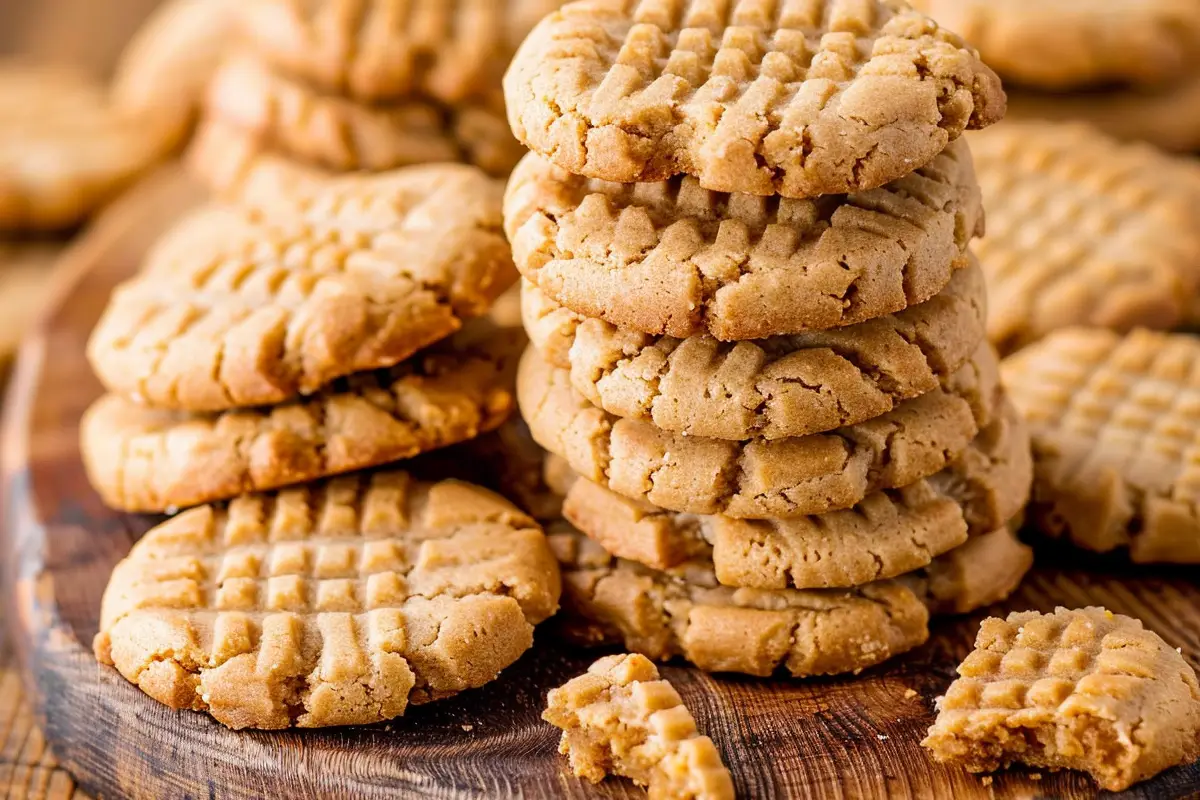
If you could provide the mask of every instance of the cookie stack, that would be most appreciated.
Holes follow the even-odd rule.
[[[1020,87],[1009,96],[1012,117],[1085,121],[1121,139],[1140,139],[1170,150],[1189,152],[1200,148],[1200,4],[1183,0],[1097,0],[1087,3],[1065,0],[914,0],[912,4],[963,36],[980,49],[983,59],[1004,78],[1008,87]]]
[[[763,0],[582,0],[545,19],[523,44],[504,81],[510,121],[518,138],[533,150],[511,176],[503,215],[523,284],[523,314],[532,343],[518,370],[518,402],[535,439],[581,478],[563,480],[565,517],[579,530],[556,533],[574,632],[589,640],[614,640],[657,659],[681,655],[704,668],[767,674],[784,665],[794,676],[861,670],[925,641],[930,613],[961,611],[1008,594],[1029,567],[1029,553],[1007,529],[1027,499],[1031,474],[1028,435],[999,385],[996,355],[985,342],[986,287],[967,245],[984,230],[979,189],[962,131],[992,124],[1004,114],[1004,96],[996,76],[957,38],[900,2],[817,2],[782,6]]]
[[[330,0],[318,3],[289,0],[252,0],[238,8],[245,46],[230,55],[214,77],[208,93],[207,116],[191,155],[195,169],[212,188],[228,196],[242,196],[248,163],[256,158],[278,159],[304,168],[309,173],[388,169],[415,164],[459,161],[474,164],[497,176],[506,176],[522,153],[505,124],[499,78],[517,46],[538,19],[561,4],[561,0],[516,0],[483,3],[472,0]]]

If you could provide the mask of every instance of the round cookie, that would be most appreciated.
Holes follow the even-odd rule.
[[[1037,122],[1008,122],[970,137],[988,214],[988,234],[974,246],[987,277],[989,293],[989,337],[1003,354],[1027,345],[1059,328],[1082,325],[1128,330],[1140,326],[1171,329],[1189,320],[1200,284],[1200,178],[1193,164],[1142,145],[1123,144],[1085,126]]]
[[[338,177],[336,173],[300,161],[266,147],[249,132],[209,115],[201,119],[185,155],[187,169],[218,199],[230,205],[259,205],[298,193],[310,193],[323,183]]]
[[[102,603],[100,630],[94,642],[95,655],[155,699],[175,709],[203,710],[228,727],[272,729],[373,723],[402,715],[408,705],[433,701],[490,682],[532,645],[533,626],[555,612],[561,589],[556,562],[538,525],[502,498],[462,482],[420,483],[404,472],[378,472],[262,495],[247,495],[220,506],[205,506],[180,514],[147,533],[114,570]]]
[[[84,75],[63,68],[37,67],[17,62],[0,63],[0,232],[53,231],[77,225],[150,167],[154,165],[173,144],[164,115],[131,114],[113,105],[102,87]]]
[[[330,92],[369,101],[424,97],[449,105],[497,95],[500,78],[521,41],[542,18],[562,5],[563,0],[326,0],[317,3],[300,0],[259,0],[242,5],[243,27],[256,53],[274,66]]]
[[[258,206],[204,208],[183,220],[154,247],[138,275],[117,289],[89,341],[89,360],[107,389],[157,407],[192,411],[212,411],[277,403],[311,392],[346,374],[390,366],[457,330],[467,318],[481,315],[517,277],[499,223],[501,186],[476,169],[457,165],[435,165],[295,186],[296,192],[263,198]]]
[[[642,421],[618,418],[592,405],[570,386],[569,371],[549,365],[531,347],[522,358],[517,383],[518,402],[535,440],[550,452],[563,457],[578,474],[626,496],[674,511],[748,518],[793,517],[852,507],[874,491],[906,485],[944,469],[992,420],[1000,395],[995,354],[986,345],[941,388],[903,403],[887,415],[828,433],[782,439],[736,442],[668,433]]]
[[[634,185],[591,180],[570,174],[536,155],[526,156],[511,177],[505,199],[505,224],[519,271],[552,299],[579,314],[645,333],[685,337],[707,333],[721,340],[741,340],[839,327],[890,314],[927,300],[943,289],[964,260],[971,237],[983,234],[983,210],[969,148],[959,140],[915,170],[885,186],[846,196],[803,200],[710,192],[691,177]]]
[[[1007,403],[1001,415],[955,462],[941,472],[903,488],[873,494],[851,509],[792,519],[748,520],[667,512],[641,501],[627,499],[589,481],[577,480],[568,488],[562,515],[611,554],[657,569],[668,569],[695,558],[712,561],[717,581],[724,585],[763,589],[847,588],[889,578],[927,566],[933,558],[962,545],[970,535],[978,536],[1006,526],[1021,513],[1029,497],[1033,471],[1028,432],[1015,409]]]
[[[1159,84],[1172,81],[1200,62],[1200,6],[1188,0],[1041,0],[913,0],[912,5],[978,47],[982,59],[1008,82],[1038,89],[1055,91],[1118,84]]]
[[[591,403],[617,416],[651,422],[661,430],[721,439],[744,440],[758,436],[768,439],[807,435],[865,421],[889,412],[900,402],[934,390],[970,358],[985,338],[986,289],[982,270],[976,264],[957,272],[947,288],[930,300],[899,313],[844,328],[726,344],[706,335],[683,339],[639,333],[580,316],[554,303],[527,280],[522,287],[523,316],[532,341],[547,361],[570,370],[571,385]]]
[[[103,396],[85,413],[81,425],[81,451],[91,483],[109,506],[127,511],[161,512],[231,497],[247,492],[267,490],[397,461],[473,438],[502,424],[514,408],[512,371],[524,336],[520,330],[500,330],[479,320],[446,342],[390,369],[348,376],[313,394],[273,407],[201,415],[147,408],[116,395]]]
[[[896,0],[807,4],[782,7],[770,0],[692,0],[580,0],[547,17],[523,43],[503,81],[510,121],[518,139],[568,172],[616,182],[659,181],[681,173],[697,176],[702,187],[717,191],[804,198],[880,187],[928,163],[967,128],[980,128],[1002,119],[1006,102],[998,78],[962,40]]]
[[[979,537],[937,559],[925,570],[847,590],[773,590],[735,589],[717,584],[710,562],[694,561],[665,572],[613,557],[564,523],[549,528],[549,540],[563,568],[563,631],[584,645],[616,644],[660,661],[680,657],[708,672],[739,672],[766,678],[782,668],[795,677],[851,673],[873,666],[925,643],[931,614],[965,613],[1004,598],[1016,588],[1032,563],[1032,554],[1007,528]]]

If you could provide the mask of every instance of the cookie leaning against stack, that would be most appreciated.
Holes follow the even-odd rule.
[[[930,613],[951,613],[1007,595],[1025,573],[1030,557],[1008,529],[1028,496],[1031,473],[1028,436],[999,385],[996,355],[985,342],[986,290],[968,244],[984,231],[980,192],[963,131],[997,122],[1006,102],[996,77],[961,40],[901,3],[830,0],[780,12],[768,1],[581,0],[546,18],[524,42],[504,81],[509,118],[517,137],[533,150],[510,176],[504,222],[523,278],[523,317],[532,340],[518,371],[518,402],[535,440],[567,465],[555,470],[566,499],[554,543],[565,569],[570,626],[585,639],[616,640],[655,659],[682,655],[703,668],[767,674],[783,664],[796,676],[862,669],[924,642]]]
[[[82,448],[91,481],[109,504],[126,510],[163,511],[316,479],[398,460],[473,437],[500,424],[512,409],[512,372],[523,337],[518,330],[499,330],[482,316],[517,276],[500,229],[501,186],[471,166],[441,165],[335,179],[249,205],[200,209],[177,224],[151,251],[139,274],[116,290],[89,343],[89,360],[110,393],[88,410],[82,425]]]

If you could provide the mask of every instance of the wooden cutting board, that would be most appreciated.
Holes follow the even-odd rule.
[[[83,357],[85,340],[115,282],[134,271],[149,242],[180,212],[198,201],[199,193],[177,170],[168,169],[145,182],[107,213],[67,256],[52,309],[21,354],[8,405],[3,448],[3,603],[35,712],[60,761],[92,795],[116,798],[388,797],[525,798],[641,797],[640,790],[615,779],[594,787],[571,777],[556,750],[557,733],[538,719],[547,690],[583,670],[595,655],[560,646],[544,629],[535,648],[492,685],[413,710],[404,718],[372,727],[277,733],[230,732],[199,713],[168,711],[92,659],[90,643],[97,630],[100,599],[111,568],[157,519],[106,510],[85,482],[76,442],[79,416],[100,391]],[[989,785],[963,772],[931,764],[917,744],[932,720],[932,701],[951,681],[955,665],[968,650],[981,615],[939,623],[928,646],[857,678],[805,681],[714,677],[679,665],[664,669],[728,761],[741,797],[878,798],[1095,797],[1095,786],[1080,775],[1001,774]],[[1138,569],[1068,554],[1046,557],[1005,610],[1098,604],[1141,618],[1196,664],[1200,663],[1200,589],[1187,569]],[[1174,770],[1129,792],[1126,796],[1160,800],[1200,794],[1199,764]]]

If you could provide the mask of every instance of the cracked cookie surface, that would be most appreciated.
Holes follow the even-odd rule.
[[[1015,612],[1005,619],[989,618],[982,623],[973,652],[958,667],[959,676],[939,701],[939,715],[923,744],[938,761],[959,764],[974,772],[992,771],[1016,763],[1047,769],[1077,769],[1089,772],[1104,789],[1118,792],[1171,766],[1192,761],[1200,755],[1200,686],[1192,667],[1158,635],[1145,629],[1140,621],[1093,607],[1079,610],[1060,608],[1050,614]]]
[[[852,509],[793,519],[749,520],[668,512],[642,501],[630,500],[582,478],[571,485],[562,508],[563,517],[613,555],[657,569],[668,569],[698,557],[712,561],[716,578],[723,585],[764,589],[853,587],[923,568],[935,558],[978,536],[1004,527],[1020,514],[1028,499],[1033,474],[1028,435],[1015,409],[1006,405],[1001,416],[946,470],[902,488],[873,494]]]
[[[1029,422],[1035,462],[1035,484],[1031,513],[1041,529],[1099,553],[1125,548],[1134,562],[1200,563],[1200,342],[1192,335],[1136,331],[1127,335],[1092,329],[1066,329],[1005,360],[1001,371],[1012,400]]]
[[[572,640],[591,645],[616,643],[658,661],[681,657],[705,671],[742,673],[764,677],[783,669],[795,677],[848,673],[874,666],[926,642],[930,615],[964,613],[997,601],[1015,590],[1032,562],[1032,554],[1007,528],[979,537],[935,560],[927,569],[847,590],[761,590],[720,586],[713,575],[711,562],[696,560],[664,572],[610,556],[602,547],[563,523],[548,527],[548,539],[563,568],[563,630]]]
[[[645,184],[612,183],[575,176],[535,155],[526,156],[511,177],[505,197],[505,223],[519,270],[550,297],[575,312],[633,330],[682,337],[707,333],[721,340],[740,340],[844,326],[883,316],[925,301],[942,290],[961,266],[971,238],[984,232],[981,199],[968,145],[958,140],[926,164],[885,186],[848,195],[804,200],[705,191],[692,176]]]
[[[970,137],[988,216],[988,234],[973,247],[987,275],[989,294],[989,337],[1003,353],[1018,349],[1059,328],[1082,325],[1128,330],[1140,325],[1158,328],[1176,327],[1190,319],[1200,282],[1200,179],[1190,163],[1142,145],[1120,143],[1082,125],[1011,121]]]
[[[663,432],[647,422],[619,418],[592,405],[570,385],[569,371],[548,365],[533,347],[522,358],[517,381],[518,402],[535,440],[545,449],[566,459],[574,471],[623,495],[675,511],[749,518],[793,517],[851,507],[875,491],[907,485],[937,472],[950,464],[993,419],[1000,397],[996,357],[986,344],[939,389],[903,403],[881,417],[827,433],[770,440],[760,438],[737,442]]]
[[[422,483],[401,471],[343,478],[274,493],[242,496],[225,505],[194,508],[149,531],[114,570],[104,597],[95,655],[153,698],[173,708],[205,711],[228,727],[273,729],[374,723],[404,714],[408,705],[436,700],[489,682],[531,646],[533,626],[555,612],[561,590],[557,564],[538,525],[498,495],[462,482]]]
[[[117,395],[105,395],[85,413],[81,426],[81,450],[89,479],[108,505],[127,511],[165,511],[394,462],[473,438],[502,424],[515,407],[512,386],[516,357],[524,340],[521,330],[498,330],[481,320],[473,323],[451,339],[392,368],[347,376],[317,393],[273,407],[200,414],[145,408]]]
[[[727,344],[705,335],[683,339],[645,334],[616,327],[601,320],[584,318],[556,304],[526,280],[522,286],[522,312],[531,340],[548,363],[569,369],[572,386],[593,404],[619,417],[644,420],[665,431],[739,441],[758,436],[771,439],[821,432],[875,418],[892,410],[900,402],[933,391],[972,356],[985,337],[986,289],[982,271],[977,264],[956,274],[947,288],[928,301],[905,311],[845,328]]]
[[[648,787],[650,797],[678,800],[733,800],[735,796],[732,779],[712,739],[699,733],[694,718],[672,685],[661,677],[655,665],[639,653],[603,657],[590,666],[586,673],[549,692],[543,718],[563,731],[558,752],[568,755],[574,773],[596,784],[610,773],[626,777],[641,787]]]
[[[481,315],[517,277],[499,223],[501,186],[472,167],[436,165],[321,182],[300,180],[288,194],[255,197],[249,206],[204,208],[187,217],[161,239],[147,257],[139,274],[116,289],[88,344],[88,359],[107,389],[157,407],[193,411],[212,411],[277,403],[317,390],[340,376],[392,365],[455,331],[469,318]]]
[[[966,129],[982,127],[1002,119],[1006,102],[997,77],[962,40],[896,0],[823,0],[780,6],[771,0],[585,0],[569,4],[540,23],[522,45],[503,81],[509,117],[518,140],[572,173],[617,182],[657,181],[682,173],[696,176],[703,187],[719,191],[791,197],[811,197],[879,187],[928,163]]]

